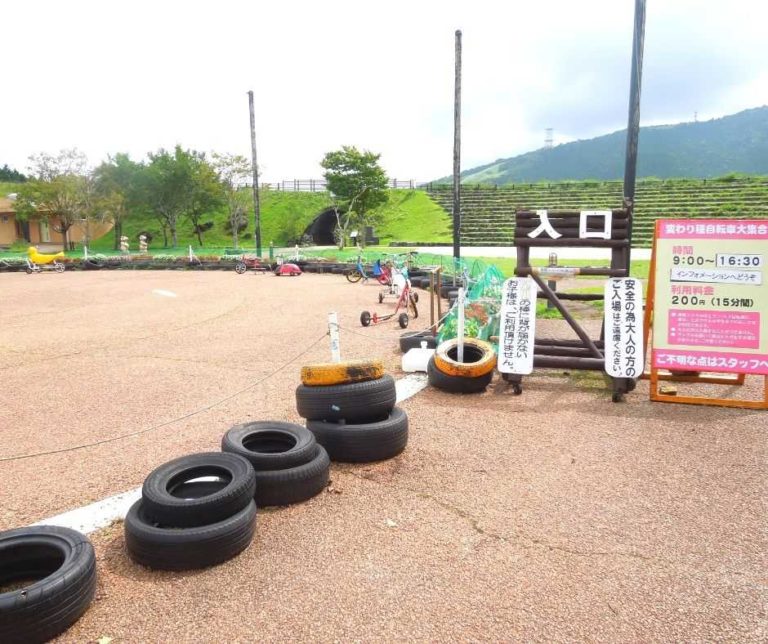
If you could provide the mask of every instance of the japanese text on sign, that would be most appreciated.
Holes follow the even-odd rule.
[[[583,239],[611,239],[612,229],[613,214],[611,210],[599,211],[594,211],[585,210],[579,212],[579,231],[578,238]],[[558,239],[564,235],[556,230],[555,225],[549,218],[549,212],[545,209],[535,211],[536,215],[539,219],[539,225],[532,231],[528,233],[528,237],[533,238],[537,238],[543,233],[553,239]],[[589,230],[590,218],[593,222],[597,218],[602,225],[599,230]]]
[[[641,375],[644,367],[642,328],[642,286],[639,280],[632,278],[613,278],[606,282],[604,295],[605,344],[605,371],[609,376],[621,378],[636,378]]]
[[[498,370],[503,373],[511,373],[523,375],[530,374],[533,370],[537,290],[534,280],[529,277],[513,277],[503,282],[498,361]]]

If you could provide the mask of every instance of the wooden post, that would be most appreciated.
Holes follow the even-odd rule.
[[[255,121],[253,91],[248,91],[249,101],[250,123],[251,134],[252,162],[253,190],[254,214],[256,252],[259,258],[262,254],[260,220],[260,207],[258,177],[257,154],[256,150]]]
[[[632,231],[632,216],[634,207],[640,113],[640,103],[645,24],[645,0],[635,0],[634,30],[633,38],[628,121],[623,192],[624,206],[629,209],[629,225],[628,238],[629,244],[624,255],[627,270],[630,270]]]
[[[454,138],[453,163],[453,255],[456,260],[460,259],[460,226],[461,222],[460,201],[460,174],[461,108],[461,68],[462,34],[461,30],[456,30],[455,35],[455,86],[454,109]]]

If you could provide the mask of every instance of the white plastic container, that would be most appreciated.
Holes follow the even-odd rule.
[[[426,372],[429,361],[432,356],[435,352],[435,349],[427,348],[427,341],[421,341],[421,348],[412,348],[402,356],[402,370],[406,372]]]

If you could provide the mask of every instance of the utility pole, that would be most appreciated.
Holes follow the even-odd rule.
[[[255,231],[256,251],[258,257],[261,257],[262,251],[260,221],[260,205],[259,194],[258,173],[255,128],[254,102],[253,91],[248,91],[249,103],[250,119],[252,162],[253,188],[254,216]]]
[[[460,201],[460,185],[461,115],[461,68],[462,34],[461,30],[456,30],[455,35],[455,87],[454,110],[454,139],[453,162],[453,256],[457,263],[460,258],[460,226],[461,222]]]
[[[645,0],[635,0],[634,29],[633,37],[629,104],[623,194],[624,207],[630,209],[630,215],[628,232],[629,244],[626,255],[626,270],[630,269],[632,233],[632,225],[635,195],[640,113],[640,103],[645,24]]]

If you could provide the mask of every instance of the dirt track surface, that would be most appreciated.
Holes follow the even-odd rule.
[[[93,534],[100,576],[96,602],[62,641],[148,641],[427,640],[644,641],[699,640],[766,641],[767,630],[766,436],[768,417],[764,412],[648,403],[645,382],[622,405],[612,404],[600,377],[544,372],[526,380],[524,394],[516,398],[499,380],[482,396],[455,396],[428,389],[405,402],[412,430],[407,451],[392,461],[364,466],[333,465],[330,490],[301,506],[260,512],[256,540],[244,554],[219,567],[188,573],[156,573],[135,565],[125,555],[121,523]],[[362,329],[357,321],[362,308],[385,310],[392,305],[375,305],[376,287],[348,284],[339,276],[306,275],[296,278],[213,272],[98,272],[0,276],[0,378],[1,458],[75,446],[145,429],[190,413],[263,380],[253,388],[199,414],[137,436],[67,453],[0,463],[0,529],[18,527],[140,485],[145,475],[160,463],[186,453],[217,449],[222,435],[232,424],[250,419],[298,420],[292,398],[301,364],[329,357],[325,333],[327,311],[339,311],[345,358],[381,357],[398,377],[397,324]],[[759,387],[752,385],[738,395],[758,397]]]

